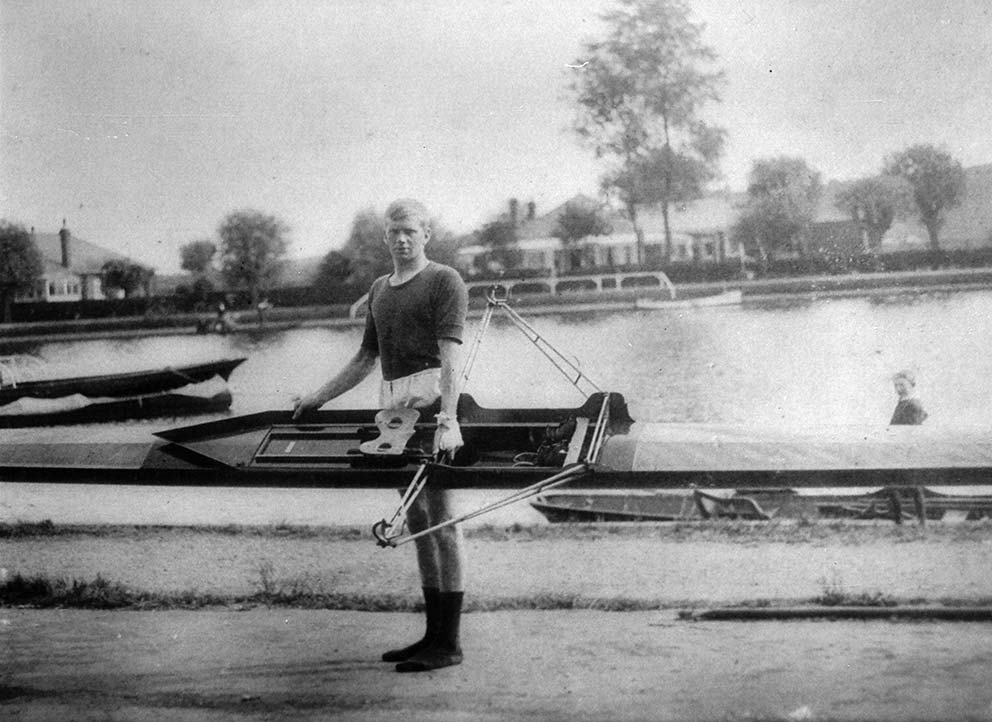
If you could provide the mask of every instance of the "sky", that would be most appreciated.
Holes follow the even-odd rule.
[[[504,209],[509,198],[535,202],[539,215],[580,192],[595,196],[604,167],[570,130],[575,111],[566,88],[587,42],[603,34],[600,15],[614,5],[607,0],[0,0],[0,218],[55,233],[64,219],[74,235],[130,256],[165,273],[178,271],[180,246],[193,240],[212,239],[227,213],[252,208],[276,216],[289,227],[290,256],[309,258],[342,246],[356,213],[405,195],[424,199],[444,226],[460,234],[479,227]],[[708,107],[704,117],[729,131],[719,184],[742,191],[753,160],[784,155],[804,158],[827,181],[877,173],[886,155],[918,142],[942,146],[966,166],[992,163],[992,7],[987,0],[689,0],[695,20],[705,23],[703,41],[715,49],[726,76],[721,103]]]

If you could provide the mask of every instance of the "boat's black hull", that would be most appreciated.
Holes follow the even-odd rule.
[[[450,488],[519,489],[566,473],[568,490],[723,489],[980,486],[992,484],[992,440],[985,435],[942,437],[895,433],[867,439],[860,435],[834,439],[804,436],[751,439],[752,430],[644,424],[634,424],[620,395],[596,393],[579,408],[493,409],[480,407],[464,395],[458,411],[466,450],[457,465],[433,464],[429,483]],[[423,410],[413,436],[396,457],[362,453],[360,448],[378,435],[375,409],[327,410],[294,421],[291,411],[272,411],[187,426],[128,441],[71,444],[41,436],[0,441],[0,479],[122,484],[350,488],[399,488],[408,484],[429,451],[435,430],[436,407]],[[716,515],[752,513],[744,504],[712,500]],[[765,495],[759,502],[764,511],[782,506]]]
[[[184,366],[116,374],[23,382],[11,387],[0,388],[0,406],[25,398],[55,399],[79,394],[91,398],[121,398],[161,393],[195,383],[200,383],[219,376],[226,381],[237,366],[244,362],[244,357]]]

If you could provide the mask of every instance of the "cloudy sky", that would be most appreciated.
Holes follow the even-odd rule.
[[[602,168],[568,130],[573,115],[566,91],[570,65],[580,61],[582,44],[602,31],[597,17],[612,4],[608,0],[0,0],[0,216],[53,233],[65,218],[75,234],[170,272],[177,269],[179,245],[214,235],[223,217],[234,209],[253,208],[277,215],[291,227],[291,255],[309,257],[341,245],[357,210],[382,207],[397,195],[421,196],[453,231],[467,231],[490,219],[510,197],[536,201],[539,213],[578,192],[595,193]],[[830,180],[877,172],[885,155],[919,141],[943,146],[967,166],[992,162],[992,12],[987,0],[690,0],[695,18],[706,23],[705,41],[716,49],[727,78],[722,101],[709,115],[730,132],[722,183],[742,190],[752,159],[780,155],[801,156]]]

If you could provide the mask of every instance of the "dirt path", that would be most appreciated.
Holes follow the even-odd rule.
[[[871,622],[722,623],[684,622],[662,613],[544,612],[474,613],[464,619],[465,664],[425,675],[399,675],[376,659],[379,652],[420,624],[417,615],[287,610],[187,612],[2,611],[0,718],[28,721],[47,720],[325,720],[571,720],[992,720],[992,625]]]

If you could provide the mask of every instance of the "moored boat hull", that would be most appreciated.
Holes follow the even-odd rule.
[[[198,415],[222,412],[228,409],[233,401],[229,390],[225,389],[206,396],[171,392],[139,396],[123,399],[104,399],[66,410],[43,413],[0,414],[0,428],[17,428],[104,423],[126,420]]]
[[[739,290],[729,290],[715,295],[685,298],[661,299],[639,298],[635,300],[635,308],[646,310],[682,310],[698,308],[741,305],[743,301],[743,292]]]
[[[226,381],[237,367],[247,359],[235,358],[197,364],[121,373],[56,379],[28,380],[0,388],[0,406],[25,398],[53,399],[67,397],[77,394],[92,398],[117,398],[141,396],[165,392],[191,384],[203,382],[218,376]]]

